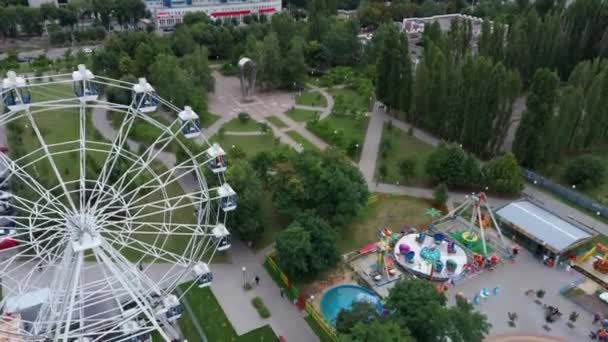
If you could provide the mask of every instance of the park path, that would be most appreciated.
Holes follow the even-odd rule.
[[[317,92],[321,94],[325,99],[326,105],[318,107],[316,106],[295,105],[294,108],[300,109],[320,112],[319,119],[322,120],[326,118],[330,115],[334,105],[334,99],[332,95],[328,93],[326,89],[316,86],[312,84],[306,84],[310,88],[309,92]]]

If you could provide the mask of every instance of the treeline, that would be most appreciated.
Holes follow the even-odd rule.
[[[71,2],[64,6],[58,7],[53,4],[43,4],[38,8],[28,7],[27,1],[23,2],[17,1],[7,1],[0,9],[0,35],[5,38],[15,38],[20,35],[29,36],[41,36],[45,31],[45,26],[49,25],[48,30],[50,35],[55,34],[60,36],[59,32],[80,31],[92,31],[92,29],[86,29],[82,27],[76,27],[80,20],[93,20],[91,27],[110,28],[111,19],[115,19],[120,25],[133,25],[146,15],[145,4],[140,0],[93,0],[87,1]],[[99,38],[99,36],[91,36],[91,38]]]
[[[579,62],[605,56],[608,52],[608,0],[576,0],[566,7],[559,7],[556,1],[543,1],[538,3],[552,3],[547,9],[541,6],[541,13],[537,12],[537,7],[532,7],[528,12],[521,15],[503,19],[498,19],[493,26],[487,21],[483,23],[479,43],[479,55],[490,57],[496,62],[500,61],[508,67],[518,70],[522,79],[528,84],[537,69],[542,68],[557,70],[562,80],[567,80],[571,72]]]
[[[527,100],[527,108],[522,117],[521,123],[517,131],[513,148],[514,152],[522,164],[531,168],[538,168],[555,162],[565,153],[573,153],[588,152],[608,138],[608,61],[604,59],[597,59],[579,63],[572,72],[566,84],[561,87],[558,75],[548,69],[540,69],[536,71],[532,80]]]

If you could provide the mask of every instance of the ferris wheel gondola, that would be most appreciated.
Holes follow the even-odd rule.
[[[30,87],[29,79],[10,72],[2,84],[2,97],[7,111],[0,115],[0,125],[20,125],[35,142],[21,147],[26,151],[17,155],[0,153],[0,165],[3,169],[0,179],[0,199],[0,276],[3,296],[0,300],[0,339],[6,336],[25,341],[150,341],[154,332],[166,340],[178,339],[180,330],[172,327],[183,311],[179,299],[192,286],[208,286],[213,278],[209,265],[216,253],[230,248],[230,231],[225,225],[227,212],[236,209],[236,193],[226,182],[223,173],[226,169],[225,153],[219,145],[211,144],[201,132],[198,116],[188,105],[182,110],[155,94],[154,88],[143,79],[134,84],[94,74],[82,64],[73,73],[54,75],[52,81],[39,80]],[[98,88],[115,88],[133,92],[132,102],[128,105],[110,102],[98,94]],[[133,147],[132,141],[138,140],[134,128],[150,127],[159,134],[153,141]],[[95,122],[107,122],[112,118],[114,133],[108,138],[96,133]],[[181,137],[198,140],[201,150],[191,152]],[[147,113],[162,110],[163,122]],[[169,152],[185,156],[178,161],[166,157]],[[187,282],[190,286],[177,293],[176,288]],[[66,84],[72,84],[73,91],[66,91]],[[58,127],[42,127],[50,122]],[[68,125],[59,120],[72,120]]]

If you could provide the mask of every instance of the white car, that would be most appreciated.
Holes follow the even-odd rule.
[[[90,54],[94,51],[90,48],[83,48],[82,51],[86,54]]]

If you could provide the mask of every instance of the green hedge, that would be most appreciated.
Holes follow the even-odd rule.
[[[259,315],[263,318],[267,318],[271,316],[270,312],[266,306],[265,305],[263,301],[260,297],[254,297],[251,302],[258,312]]]

